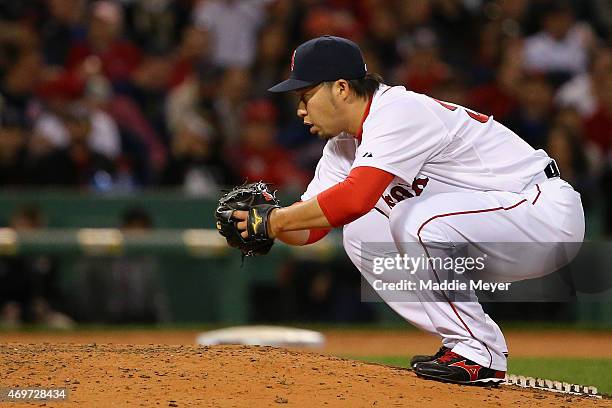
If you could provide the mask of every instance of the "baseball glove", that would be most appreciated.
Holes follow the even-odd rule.
[[[267,183],[257,182],[238,186],[227,192],[221,197],[215,215],[217,228],[220,234],[226,238],[228,245],[240,249],[244,256],[255,256],[267,254],[275,241],[268,236],[268,215],[275,208],[279,208],[280,204],[274,193],[269,191]],[[232,215],[235,210],[249,211],[247,222],[249,236],[245,239],[241,236],[241,232],[237,227],[237,220],[233,219]]]

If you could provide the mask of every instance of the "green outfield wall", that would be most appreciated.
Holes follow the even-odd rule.
[[[11,216],[19,208],[26,206],[37,206],[44,216],[46,228],[38,231],[15,232],[9,229],[0,229],[0,256],[48,254],[61,260],[62,285],[67,297],[73,296],[79,276],[79,264],[84,258],[99,259],[101,264],[116,257],[154,257],[158,261],[160,281],[167,296],[172,320],[180,322],[243,323],[250,320],[250,293],[254,286],[264,284],[272,286],[279,280],[279,271],[289,262],[297,260],[315,260],[323,263],[348,262],[341,245],[340,232],[331,235],[318,244],[304,248],[293,248],[283,245],[275,245],[269,256],[246,260],[243,264],[238,252],[226,246],[214,229],[213,213],[216,206],[216,199],[191,197],[176,191],[158,191],[133,195],[103,195],[56,190],[48,191],[0,192],[0,224],[7,226]],[[155,226],[151,232],[143,234],[126,234],[119,230],[121,215],[126,209],[140,206],[151,215]],[[612,324],[612,304],[590,302],[574,304],[570,309],[574,320]],[[383,304],[375,304],[376,321],[398,321],[397,317]],[[598,215],[594,213],[586,216],[591,237],[597,237]],[[289,204],[297,200],[297,195],[281,197],[283,203]]]

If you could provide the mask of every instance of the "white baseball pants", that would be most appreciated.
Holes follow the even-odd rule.
[[[370,283],[375,276],[371,270],[372,258],[395,256],[391,253],[376,253],[363,243],[372,242],[394,242],[399,254],[417,257],[424,255],[443,257],[451,256],[457,243],[477,243],[478,247],[487,257],[484,273],[493,280],[509,282],[543,276],[553,272],[559,268],[559,260],[550,256],[551,248],[568,243],[582,242],[584,235],[584,217],[580,197],[564,180],[556,178],[544,180],[520,193],[498,192],[455,192],[426,195],[405,200],[394,206],[389,219],[375,210],[344,227],[344,247],[351,260]],[[479,364],[497,370],[506,371],[506,343],[499,327],[483,310],[478,302],[455,302],[443,292],[416,292],[420,302],[387,302],[389,306],[409,322],[421,329],[441,337],[443,345]],[[422,268],[416,272],[420,280],[437,280],[435,268]],[[529,253],[516,254],[516,247],[499,243],[529,243]],[[578,246],[573,244],[568,251],[575,251],[567,255],[567,263],[575,256]]]

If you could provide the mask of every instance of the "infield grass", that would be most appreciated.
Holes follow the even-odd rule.
[[[597,387],[600,393],[612,395],[612,359],[555,358],[525,358],[521,357],[513,358],[509,358],[509,366],[508,370],[510,374],[522,375],[555,380],[585,385],[593,385]],[[399,357],[351,356],[351,358],[364,361],[384,364],[393,366],[408,367],[409,357]]]

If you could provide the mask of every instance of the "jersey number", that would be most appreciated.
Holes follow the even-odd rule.
[[[489,120],[489,116],[476,112],[466,109],[465,108],[466,113],[473,119],[481,123],[485,123]],[[452,111],[455,111],[458,107],[459,106],[452,105],[433,98],[434,100],[444,107]]]

